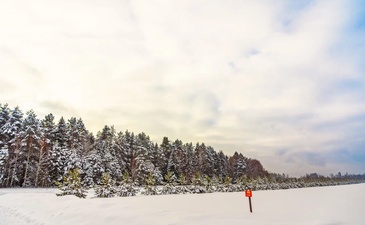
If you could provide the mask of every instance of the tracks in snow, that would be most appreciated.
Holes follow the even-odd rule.
[[[28,216],[23,214],[15,209],[10,208],[6,206],[0,205],[0,225],[44,225],[43,223],[36,220]]]

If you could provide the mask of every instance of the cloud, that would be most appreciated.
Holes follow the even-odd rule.
[[[277,2],[259,1],[146,1],[64,1],[48,2],[44,0],[35,0],[30,4],[15,0],[0,2],[0,25],[3,31],[0,37],[0,61],[1,75],[1,101],[28,109],[32,108],[43,115],[51,112],[67,118],[73,116],[82,117],[87,127],[95,133],[105,125],[114,125],[119,130],[144,131],[158,142],[165,136],[189,142],[204,142],[229,154],[239,151],[250,157],[257,157],[272,171],[284,172],[293,171],[297,174],[317,169],[325,173],[336,172],[338,166],[351,172],[359,172],[365,168],[347,161],[343,163],[333,159],[343,153],[339,149],[346,149],[352,157],[362,154],[361,144],[363,140],[365,84],[363,58],[365,34],[362,24],[362,9],[356,1],[281,1]]]

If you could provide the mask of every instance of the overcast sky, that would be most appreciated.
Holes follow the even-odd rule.
[[[8,103],[11,108],[18,105],[24,112],[33,108],[40,118],[52,112],[57,118],[81,117],[89,130],[95,134],[105,125],[114,125],[118,131],[146,132],[153,141],[160,143],[164,136],[186,142],[202,142],[230,155],[237,151],[248,157],[259,159],[269,171],[299,176],[307,173],[316,172],[326,175],[339,172],[365,173],[365,4],[361,1],[343,0],[299,1],[283,0],[160,0],[0,0],[0,104]]]

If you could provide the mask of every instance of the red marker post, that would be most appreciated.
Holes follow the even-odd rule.
[[[245,196],[249,198],[249,203],[250,211],[252,214],[252,202],[251,204],[252,190],[250,189],[246,190],[245,191]]]

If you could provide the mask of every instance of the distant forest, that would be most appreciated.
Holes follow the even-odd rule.
[[[136,185],[145,185],[149,176],[153,176],[157,185],[166,183],[166,179],[184,180],[184,184],[191,184],[196,177],[204,177],[208,179],[213,179],[221,183],[229,181],[234,184],[243,180],[264,179],[271,182],[283,182],[292,179],[285,175],[270,173],[264,169],[260,161],[246,157],[236,151],[232,156],[228,156],[221,151],[217,151],[212,147],[203,143],[184,143],[180,140],[173,141],[165,136],[160,144],[152,142],[149,136],[143,132],[136,134],[127,130],[123,132],[115,130],[113,126],[106,126],[94,136],[85,126],[82,119],[73,117],[67,120],[62,117],[56,122],[52,113],[47,115],[43,119],[39,119],[33,110],[23,113],[19,106],[12,109],[6,104],[0,104],[0,187],[53,187],[58,182],[62,182],[63,177],[70,171],[75,169],[79,171],[83,184],[90,187],[101,183],[103,173],[107,173],[113,180],[122,181],[126,174]],[[311,174],[301,179],[325,179],[325,177],[315,174]],[[365,175],[350,175],[346,174],[345,178],[364,179]],[[327,179],[335,178],[340,179],[341,174]]]

